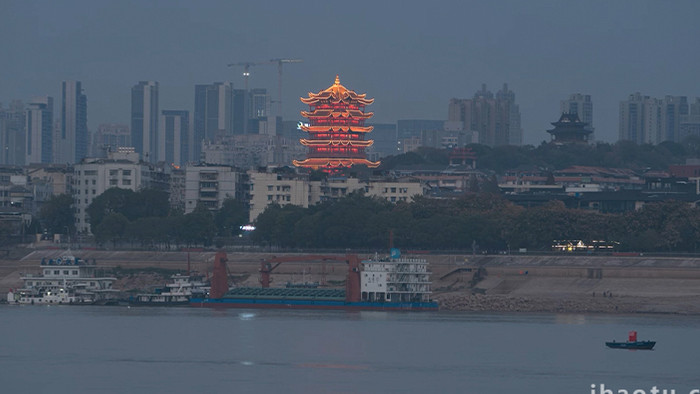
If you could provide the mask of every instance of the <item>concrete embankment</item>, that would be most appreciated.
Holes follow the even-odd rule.
[[[500,255],[496,256],[467,256],[461,261],[452,257],[453,261],[435,259],[431,267],[438,279],[434,281],[435,297],[445,309],[460,310],[490,311],[571,312],[648,313],[667,313],[700,314],[700,259],[692,257],[597,256],[520,256]]]
[[[414,256],[429,259],[432,275],[434,298],[438,300],[444,310],[566,312],[648,312],[700,314],[700,257],[591,256],[449,255],[431,255]],[[77,250],[72,253],[82,259],[94,259],[100,267],[117,269],[124,277],[117,284],[123,291],[138,290],[150,286],[163,284],[166,274],[134,277],[136,272],[154,269],[164,273],[170,270],[186,271],[188,264],[192,270],[205,274],[212,271],[215,252],[152,252]],[[331,286],[342,287],[347,268],[342,261],[284,262],[272,274],[273,286],[282,286],[287,282],[317,282]],[[0,257],[0,291],[3,295],[9,288],[21,286],[20,273],[37,273],[42,258],[55,258],[63,254],[61,250],[30,250],[8,257]],[[232,279],[240,285],[258,286],[258,272],[261,260],[274,255],[270,253],[247,253],[229,252],[227,265]]]

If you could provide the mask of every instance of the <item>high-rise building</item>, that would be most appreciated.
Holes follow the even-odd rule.
[[[161,114],[159,133],[158,157],[160,161],[178,166],[181,166],[189,161],[189,111],[183,110],[163,110]]]
[[[156,163],[159,159],[157,155],[158,137],[159,100],[158,95],[159,83],[152,81],[141,81],[132,87],[131,110],[131,143],[136,152],[140,154],[143,161]]]
[[[645,112],[649,115],[650,111],[646,107],[654,101],[648,96],[643,96],[638,92],[629,96],[628,100],[620,102],[619,131],[619,139],[631,141],[638,143],[643,143],[647,137],[656,140],[656,133],[650,133],[643,130],[645,125],[652,123],[645,119]]]
[[[233,89],[232,100],[232,132],[227,134],[263,134],[272,136],[284,134],[281,117],[272,117],[270,109],[271,103],[271,99],[265,88],[255,88],[247,91],[242,89]]]
[[[213,141],[219,136],[234,134],[233,123],[233,114],[234,92],[232,83],[228,82],[218,82],[208,85],[195,85],[195,101],[193,131],[193,144],[198,158],[202,141],[205,140]]]
[[[663,140],[666,141],[681,142],[681,132],[680,128],[681,122],[681,118],[687,117],[689,113],[689,108],[688,101],[686,96],[674,96],[666,95],[662,102],[662,118]]]
[[[28,103],[26,115],[26,135],[25,164],[44,163],[51,163],[53,154],[53,98],[49,96],[36,98]]]
[[[506,145],[521,145],[523,134],[521,126],[521,115],[518,106],[515,102],[515,93],[509,89],[506,83],[494,98],[493,92],[488,91],[483,83],[481,90],[477,91],[472,99],[451,99],[448,108],[448,122],[463,122],[465,132],[469,134],[478,135],[479,143],[491,146]]]
[[[88,135],[87,124],[87,100],[86,96],[83,92],[80,81],[62,81],[62,103],[61,132],[58,141],[53,141],[57,146],[55,153],[54,162],[63,163],[79,163],[87,154]]]
[[[268,94],[266,89],[262,88],[250,89],[249,96],[249,104],[247,134],[260,134],[275,135],[277,123],[276,119],[270,115],[271,98]]]
[[[442,130],[444,126],[444,120],[413,119],[402,119],[397,121],[397,138],[399,141],[415,137],[420,137],[423,131],[431,131]]]
[[[111,151],[115,152],[120,147],[132,147],[130,130],[128,125],[124,124],[106,123],[98,125],[97,131],[94,135],[92,141],[93,149],[93,157],[106,157],[106,152]]]
[[[680,127],[681,133],[681,141],[685,138],[689,136],[693,136],[700,137],[700,98],[696,97],[693,103],[689,104],[689,108],[688,115],[681,116],[681,123]]]
[[[584,95],[579,93],[575,93],[570,95],[568,99],[561,101],[560,108],[560,113],[575,114],[577,115],[580,121],[586,123],[585,129],[591,132],[588,137],[588,141],[590,142],[594,140],[593,113],[593,104],[590,95]]]
[[[399,154],[398,149],[397,125],[393,123],[389,124],[381,124],[375,123],[370,125],[373,127],[373,134],[374,144],[368,148],[368,154],[376,155],[376,158],[381,158],[387,156]]]
[[[508,85],[504,83],[503,88],[496,93],[496,100],[499,119],[497,120],[495,136],[496,138],[496,145],[511,145],[518,146],[522,145],[523,132],[521,126],[521,115],[519,110],[519,106],[515,103],[515,93],[508,89]]]
[[[26,143],[25,128],[26,124],[25,119],[26,114],[23,103],[19,100],[13,100],[7,110],[0,106],[0,164],[21,166],[25,164],[25,147]]]
[[[666,96],[662,99],[652,98],[638,92],[629,96],[628,100],[620,102],[619,135],[620,140],[628,140],[640,143],[656,144],[666,141],[680,142],[685,133],[681,130],[683,121],[689,118],[689,107],[687,97],[683,96]]]
[[[234,89],[233,94],[233,134],[248,134],[248,126],[250,97],[247,91],[243,89]]]

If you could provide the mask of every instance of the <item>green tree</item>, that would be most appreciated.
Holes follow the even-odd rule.
[[[123,214],[111,212],[105,216],[96,227],[92,228],[92,231],[97,241],[101,243],[111,241],[115,245],[124,238],[126,229],[129,223],[128,219]]]
[[[150,188],[146,188],[138,191],[132,195],[128,201],[129,205],[128,209],[124,213],[130,221],[140,218],[153,217],[165,217],[169,212],[169,206],[168,193],[162,190]]]
[[[39,213],[39,217],[44,227],[50,233],[65,233],[67,228],[69,235],[75,232],[75,216],[72,207],[73,199],[69,194],[54,195],[47,201],[42,206]]]
[[[211,245],[213,238],[216,233],[216,227],[212,213],[204,206],[199,203],[196,208],[191,213],[184,215],[182,223],[184,227],[183,229],[184,241],[190,244],[200,244],[206,246]]]
[[[246,204],[239,200],[231,198],[226,198],[223,203],[222,206],[215,215],[215,220],[218,236],[236,236],[241,232],[240,227],[248,222],[249,212]]]
[[[93,200],[91,204],[87,207],[86,212],[90,218],[90,224],[93,234],[96,232],[93,230],[97,228],[105,217],[113,213],[118,213],[124,216],[125,220],[133,219],[133,199],[134,191],[127,189],[123,189],[114,187],[107,190]]]

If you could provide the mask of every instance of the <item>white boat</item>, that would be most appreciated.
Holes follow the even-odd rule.
[[[75,297],[74,291],[64,288],[60,288],[51,290],[33,291],[23,289],[19,289],[15,291],[11,289],[10,290],[7,296],[7,301],[11,304],[15,303],[24,304],[71,304],[78,303],[79,299]]]
[[[188,305],[190,298],[202,298],[207,297],[210,288],[199,276],[195,276],[176,274],[171,277],[172,282],[166,284],[164,288],[160,288],[151,293],[138,294],[130,303],[137,305]]]
[[[21,278],[24,284],[21,289],[11,290],[7,296],[8,303],[15,304],[84,304],[106,302],[115,299],[119,291],[112,288],[115,277],[101,276],[94,260],[92,262],[74,257],[69,250],[57,258],[42,259],[40,264],[41,274],[22,274]]]

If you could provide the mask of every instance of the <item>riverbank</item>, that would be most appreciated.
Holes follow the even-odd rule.
[[[664,313],[700,315],[700,258],[624,256],[521,256],[419,255],[429,261],[432,278],[433,299],[439,302],[441,310],[450,311],[588,313]],[[117,277],[115,288],[130,294],[165,284],[172,273],[190,270],[206,275],[212,272],[215,251],[188,252],[157,252],[77,250],[72,253],[82,259],[95,259],[99,267]],[[283,287],[287,282],[296,283],[302,281],[317,282],[330,288],[343,288],[348,266],[342,261],[310,262],[287,262],[276,268],[272,275],[272,287]],[[27,250],[0,260],[0,295],[21,285],[21,273],[38,273],[40,260],[59,257],[64,250]],[[273,256],[269,253],[243,253],[229,252],[227,263],[230,281],[238,286],[258,287],[260,260]]]

